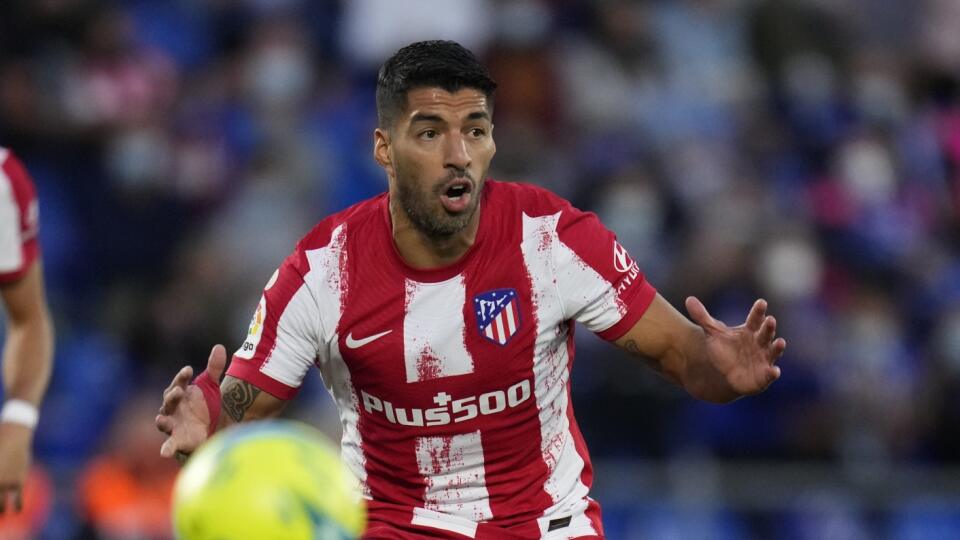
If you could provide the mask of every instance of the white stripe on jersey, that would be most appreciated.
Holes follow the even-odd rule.
[[[414,508],[411,524],[439,529],[454,532],[471,538],[475,538],[478,524],[473,521],[421,508]]]
[[[363,452],[361,435],[359,429],[359,399],[354,389],[349,371],[341,355],[337,345],[339,341],[338,336],[334,336],[333,342],[334,346],[330,348],[329,358],[319,366],[325,386],[337,405],[342,427],[341,448],[341,458],[360,483],[363,497],[370,499],[372,495],[367,480],[366,461]]]
[[[316,303],[307,286],[301,285],[292,297],[280,317],[276,327],[277,337],[272,348],[267,354],[260,368],[261,372],[273,379],[295,388],[301,386],[304,376],[313,365],[317,357],[317,349],[318,337],[315,330],[319,328],[319,313],[316,307]],[[267,309],[264,307],[264,317]],[[265,301],[260,303],[265,306]]]
[[[563,320],[573,319],[582,324],[592,332],[602,332],[620,321],[627,312],[627,307],[620,299],[615,288],[592,267],[559,239],[554,227],[551,231],[553,244],[552,250],[556,277],[556,286],[563,304]]]
[[[346,276],[341,275],[342,269],[346,267],[346,252],[344,248],[346,240],[346,228],[342,225],[332,232],[328,246],[305,252],[310,269],[303,277],[304,284],[293,295],[280,315],[276,328],[276,338],[270,351],[266,355],[259,369],[264,374],[291,387],[300,388],[305,373],[317,360],[323,339],[335,335],[342,309]],[[263,317],[270,314],[264,310]]]
[[[597,285],[586,280],[582,283],[571,283],[569,279],[560,279],[555,260],[557,250],[570,250],[560,242],[556,229],[561,213],[533,218],[523,214],[523,240],[521,247],[527,271],[531,279],[532,299],[538,323],[534,357],[535,394],[539,411],[541,434],[541,453],[550,473],[544,488],[555,504],[544,512],[545,517],[586,505],[588,489],[579,479],[584,467],[583,458],[577,453],[567,414],[568,403],[567,384],[569,377],[569,359],[566,342],[568,334],[565,326],[543,326],[544,322],[568,320],[560,296],[574,293],[568,289],[578,287],[589,288]],[[603,279],[598,274],[594,279]]]
[[[420,473],[424,475],[427,484],[424,499],[424,505],[426,509],[467,519],[473,521],[484,521],[492,518],[492,513],[489,503],[489,494],[486,487],[483,450],[480,430],[470,433],[451,436],[431,437],[418,437],[416,443],[416,455]]]
[[[466,293],[464,276],[459,275],[447,281],[436,283],[422,283],[406,279],[405,291],[404,348],[406,378],[409,383],[474,372],[474,365],[465,343],[466,329],[463,314]]]
[[[311,361],[317,359],[324,384],[337,405],[342,426],[341,456],[348,467],[361,483],[364,497],[370,497],[361,437],[358,427],[359,415],[359,401],[352,384],[350,374],[339,349],[339,339],[336,331],[343,311],[347,285],[346,266],[346,225],[341,225],[331,232],[331,240],[326,247],[304,251],[311,269],[304,277],[305,286],[298,291],[291,303],[305,290],[314,295],[313,309],[317,315],[315,328],[320,331]]]
[[[21,236],[21,219],[20,210],[13,189],[12,180],[5,173],[2,167],[10,153],[6,149],[0,149],[0,273],[14,272],[20,269],[23,264],[23,240]]]

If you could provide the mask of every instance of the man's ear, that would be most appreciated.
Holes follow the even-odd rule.
[[[380,166],[387,170],[388,174],[392,174],[393,166],[389,150],[391,142],[389,132],[382,128],[376,128],[374,134],[374,158]]]

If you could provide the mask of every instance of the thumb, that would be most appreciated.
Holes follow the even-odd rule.
[[[218,344],[213,347],[209,356],[206,371],[207,369],[208,374],[215,382],[219,384],[225,369],[227,358],[225,346]]]
[[[705,329],[713,329],[719,326],[718,321],[711,316],[701,301],[697,298],[693,296],[686,297],[685,306],[690,316],[693,321]]]

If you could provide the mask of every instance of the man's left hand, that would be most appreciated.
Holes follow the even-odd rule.
[[[724,376],[731,389],[739,395],[753,395],[763,391],[780,376],[780,368],[775,364],[785,350],[786,342],[783,338],[775,336],[777,323],[775,318],[767,314],[767,302],[762,299],[756,300],[743,325],[730,327],[712,317],[701,302],[696,297],[687,297],[686,307],[693,321],[703,329],[706,335],[706,352],[713,367]]]

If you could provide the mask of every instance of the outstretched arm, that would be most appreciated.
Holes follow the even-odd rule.
[[[23,277],[0,288],[0,293],[8,315],[7,336],[3,352],[3,379],[6,404],[0,417],[0,513],[4,512],[8,493],[13,495],[15,509],[19,510],[21,505],[21,489],[29,467],[36,412],[45,393],[51,372],[53,345],[53,331],[45,297],[41,263],[33,264]]]
[[[766,313],[767,305],[765,300],[756,300],[743,325],[731,328],[710,316],[703,304],[693,296],[686,299],[686,307],[694,322],[686,318],[658,294],[641,319],[624,335],[615,341],[619,347],[646,361],[667,379],[681,386],[695,397],[712,402],[725,403],[743,396],[761,392],[780,376],[780,369],[775,364],[787,346],[784,338],[775,338],[776,320]]]
[[[225,377],[219,387],[220,401],[220,411],[211,411],[202,390],[195,384],[191,384],[193,370],[189,365],[180,370],[163,394],[163,402],[155,421],[157,428],[168,436],[161,447],[161,455],[169,457],[189,455],[214,432],[236,423],[275,416],[283,410],[286,402],[263,391],[250,383],[231,376]],[[221,345],[216,345],[211,352],[206,370],[208,376],[214,381],[220,380],[226,365],[226,349]],[[218,417],[216,426],[211,426],[211,412]]]

